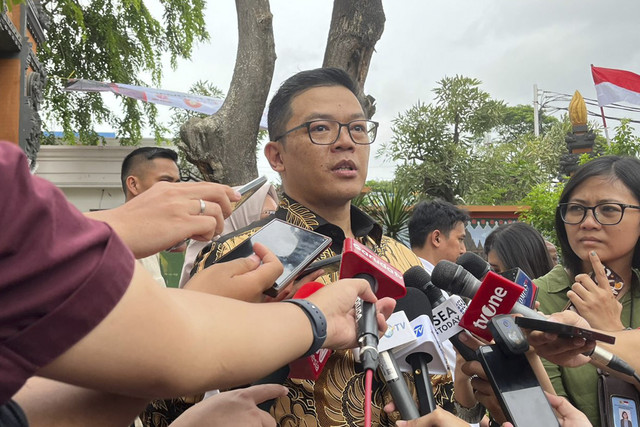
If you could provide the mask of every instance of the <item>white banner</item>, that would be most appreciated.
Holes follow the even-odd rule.
[[[218,111],[225,100],[222,99],[199,95],[192,94],[124,84],[114,83],[108,83],[82,79],[70,79],[64,90],[71,91],[96,92],[109,92],[146,102],[184,109],[204,114],[211,115]],[[261,118],[260,129],[267,130],[267,112],[265,111]]]

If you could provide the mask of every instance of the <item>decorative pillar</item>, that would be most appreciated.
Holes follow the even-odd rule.
[[[44,29],[47,25],[48,21],[39,1],[27,0],[23,3],[15,6],[10,10],[6,7],[0,13],[0,92],[2,99],[0,106],[0,139],[18,144],[27,155],[33,168],[40,145],[41,123],[39,112],[46,80],[46,72],[36,56],[37,46],[44,42]]]
[[[569,116],[572,126],[572,132],[567,133],[565,137],[565,141],[567,145],[568,153],[562,156],[560,160],[561,173],[571,176],[578,166],[578,160],[581,154],[593,152],[595,137],[593,131],[588,129],[587,122],[587,110],[585,102],[579,91],[575,91],[574,95],[569,105]]]

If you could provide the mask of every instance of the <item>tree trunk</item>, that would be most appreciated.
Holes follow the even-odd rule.
[[[188,160],[199,168],[206,180],[231,185],[239,185],[249,181],[257,176],[256,150],[260,119],[264,111],[273,74],[276,57],[271,14],[268,0],[236,0],[239,38],[235,68],[228,94],[220,110],[213,115],[205,118],[192,118],[182,126],[180,134],[183,143],[179,145],[184,151]]]
[[[385,16],[381,0],[334,0],[334,6],[328,39],[323,62],[323,67],[336,67],[341,68],[348,72],[357,83],[362,94],[364,94],[364,84],[367,76],[371,58],[375,49],[375,45],[380,38],[384,30]],[[375,99],[370,96],[366,97],[365,113],[371,118],[375,112]]]

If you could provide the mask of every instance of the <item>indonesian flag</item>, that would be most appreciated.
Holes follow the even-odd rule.
[[[632,104],[636,104],[640,105],[640,75],[628,71],[597,67],[591,66],[593,78],[595,84],[599,106],[602,107],[617,102],[624,101]]]

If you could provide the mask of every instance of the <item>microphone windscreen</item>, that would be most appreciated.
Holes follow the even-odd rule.
[[[423,290],[426,284],[431,281],[431,276],[427,273],[425,269],[420,266],[413,266],[406,271],[403,275],[404,282],[406,287],[417,288],[415,289]]]
[[[466,252],[457,259],[456,263],[461,266],[479,280],[482,280],[491,269],[490,264],[478,255],[472,252]]]
[[[462,286],[461,282],[457,284],[454,280],[458,272],[458,269],[463,267],[447,260],[442,260],[437,263],[432,272],[431,278],[434,285],[441,289],[453,294],[458,295],[458,292]]]
[[[295,299],[302,299],[307,297],[311,295],[324,286],[323,284],[318,282],[313,281],[304,284],[297,291],[292,298]]]
[[[407,288],[407,293],[404,297],[397,300],[396,306],[394,311],[404,311],[409,321],[411,321],[422,315],[427,315],[431,320],[432,316],[432,306],[427,296],[419,290],[414,288]]]

